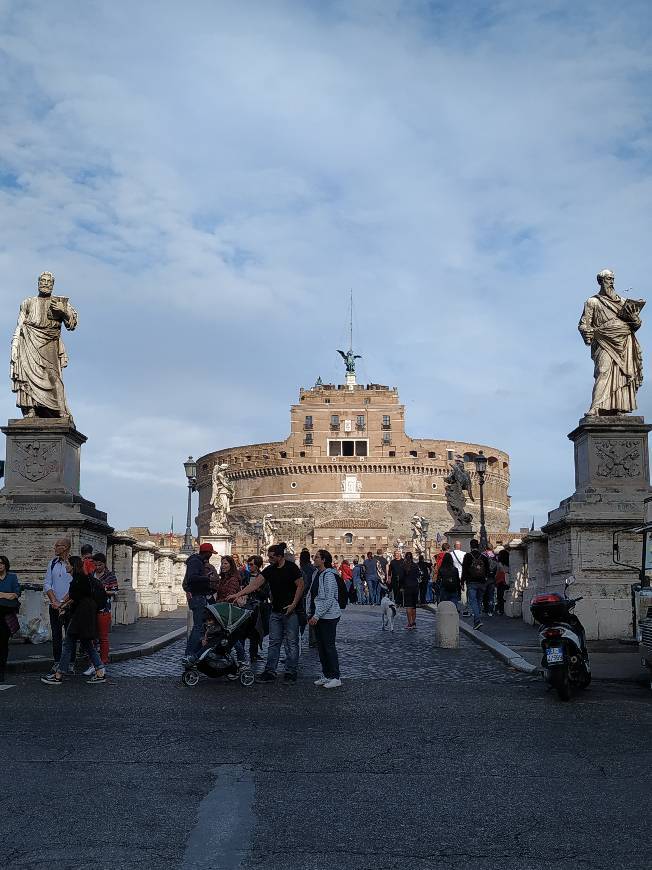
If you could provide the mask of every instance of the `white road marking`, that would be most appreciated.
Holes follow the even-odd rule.
[[[9,690],[7,689],[13,688],[16,686],[13,684],[0,684],[0,691]]]

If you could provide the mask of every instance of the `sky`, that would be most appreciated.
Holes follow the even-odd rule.
[[[290,405],[317,377],[341,383],[344,369],[335,349],[347,343],[349,290],[354,292],[354,345],[363,358],[358,379],[399,387],[409,435],[486,443],[511,454],[511,528],[544,524],[548,512],[574,491],[572,445],[566,437],[590,404],[593,365],[576,329],[585,299],[597,291],[595,276],[603,267],[615,270],[617,291],[646,298],[650,287],[652,10],[646,0],[560,2],[405,0],[242,0],[39,2],[0,0],[0,332],[7,356],[20,302],[35,291],[38,273],[48,269],[79,312],[79,328],[67,336],[66,393],[78,428],[89,437],[82,454],[82,494],[107,512],[114,527],[184,528],[187,491],[182,460],[234,445],[286,438]],[[0,395],[0,418],[18,417],[7,373]],[[651,325],[644,312],[640,338],[648,371]],[[646,382],[639,392],[640,413],[652,418],[652,395]]]

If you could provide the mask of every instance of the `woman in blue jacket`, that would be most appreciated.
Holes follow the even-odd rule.
[[[19,606],[20,587],[16,574],[10,572],[10,563],[6,556],[0,554],[0,683],[4,682],[6,664],[8,656],[8,642],[13,632],[10,626],[15,621]]]
[[[339,661],[335,643],[337,626],[341,613],[338,601],[338,593],[337,576],[332,566],[332,557],[328,550],[317,550],[313,558],[316,570],[313,576],[310,593],[309,624],[315,628],[318,651],[323,673],[322,677],[315,681],[315,685],[330,689],[338,688],[342,685],[340,677]]]

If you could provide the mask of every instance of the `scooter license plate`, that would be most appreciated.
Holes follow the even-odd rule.
[[[561,647],[548,647],[546,650],[546,659],[548,664],[562,663],[564,659],[563,648]]]

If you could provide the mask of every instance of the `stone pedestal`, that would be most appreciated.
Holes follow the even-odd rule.
[[[527,548],[522,540],[517,539],[510,542],[507,548],[509,552],[509,577],[510,587],[505,596],[505,615],[512,618],[522,618],[528,622],[528,615],[523,608],[523,598],[528,579]]]
[[[200,539],[200,543],[211,543],[215,552],[210,561],[219,571],[221,562],[222,555],[231,555],[233,537],[227,533],[222,534],[206,535],[202,535]]]
[[[134,538],[126,535],[120,535],[112,534],[108,541],[107,562],[119,581],[118,593],[112,609],[112,618],[115,624],[133,624],[138,618],[139,609],[133,579],[133,546],[136,542]]]
[[[644,500],[652,494],[649,477],[648,433],[652,427],[638,416],[583,417],[576,429],[567,436],[574,442],[576,491],[549,514],[548,522],[541,530],[548,535],[550,588],[562,589],[564,579],[572,573],[578,582],[572,589],[573,597],[583,596],[584,600],[577,605],[576,612],[586,628],[588,639],[631,638],[632,631],[631,584],[637,582],[636,571],[613,563],[613,531],[642,524],[644,520]],[[625,535],[620,538],[620,560],[633,566],[640,564],[640,535]]]
[[[0,492],[0,552],[6,553],[22,582],[42,584],[48,562],[53,556],[54,542],[63,536],[72,540],[72,553],[78,553],[82,544],[91,544],[94,550],[107,551],[107,537],[113,530],[107,522],[107,516],[80,494],[80,451],[87,438],[65,419],[26,418],[11,420],[2,429],[6,439],[5,486]]]
[[[182,586],[186,570],[187,555],[180,553],[176,553],[174,557],[173,574],[173,587],[176,593],[178,606],[186,606],[187,602],[186,594]]]
[[[154,617],[159,615],[161,611],[160,593],[155,584],[155,552],[157,548],[153,542],[137,542],[133,547],[133,579],[135,586],[136,596],[140,617]]]
[[[156,576],[156,584],[159,591],[161,607],[161,611],[172,611],[177,609],[177,594],[174,584],[173,571],[175,551],[169,548],[158,548],[157,552],[156,565],[157,569]]]
[[[460,541],[463,552],[470,552],[470,542],[474,537],[473,531],[468,528],[457,529],[454,527],[445,534],[446,539],[452,550],[456,541]]]

